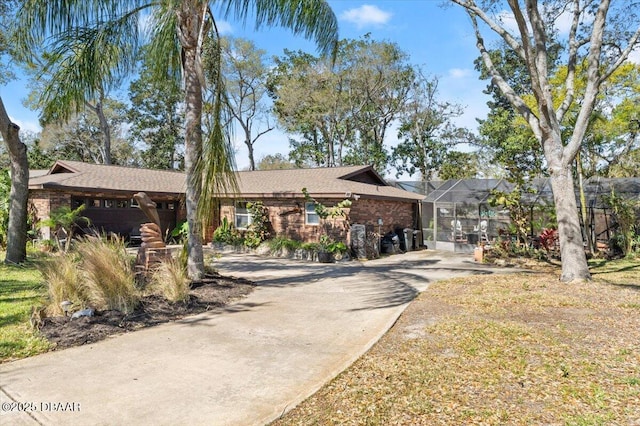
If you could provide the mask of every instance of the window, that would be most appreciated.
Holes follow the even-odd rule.
[[[104,207],[107,208],[113,208],[115,204],[114,201],[115,200],[104,200]]]
[[[85,199],[81,198],[72,198],[72,209],[74,209],[74,210],[80,207],[81,206],[85,205]]]
[[[119,208],[127,208],[128,206],[128,201],[126,200],[117,200],[116,203],[116,207]]]
[[[247,202],[236,203],[235,214],[235,227],[238,229],[245,229],[251,224],[252,220],[250,213],[247,207]]]
[[[306,203],[305,204],[305,221],[307,225],[319,225],[320,221],[319,222],[319,217],[315,210],[316,204],[312,202],[308,202]]]
[[[167,209],[171,210],[175,210],[175,203],[173,202],[168,202],[167,205]]]
[[[91,199],[90,202],[90,207],[96,208],[100,208],[102,205],[102,200],[98,199]]]

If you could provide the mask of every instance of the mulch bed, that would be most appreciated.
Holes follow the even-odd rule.
[[[40,333],[48,340],[55,345],[55,350],[97,342],[110,336],[129,332],[179,319],[207,311],[224,307],[232,302],[244,297],[253,291],[255,284],[247,280],[218,276],[208,276],[201,281],[192,283],[189,299],[185,302],[170,303],[162,297],[155,295],[144,296],[135,311],[127,315],[115,310],[97,311],[90,317],[82,317],[72,320],[68,317],[55,317],[45,318]]]

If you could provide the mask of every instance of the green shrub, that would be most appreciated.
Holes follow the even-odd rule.
[[[252,248],[256,248],[270,236],[269,227],[270,223],[268,213],[268,209],[264,206],[262,202],[258,201],[259,202],[251,202],[247,203],[247,209],[249,210],[251,217],[251,222],[248,227],[247,231],[244,235],[244,239],[243,244],[247,247]]]
[[[186,268],[183,267],[179,259],[169,258],[158,265],[154,270],[151,276],[151,283],[150,287],[153,293],[157,293],[164,297],[168,301],[173,303],[186,301],[189,297],[190,281],[188,277]]]
[[[307,242],[309,243],[303,243],[300,247],[304,250],[311,251],[318,251],[320,248],[321,247],[319,243],[312,243]]]
[[[126,314],[131,313],[138,304],[140,296],[135,286],[134,274],[130,258],[126,251],[124,242],[121,238],[110,242],[103,239],[90,237],[81,241],[78,245],[77,250],[82,260],[81,267],[83,271],[85,283],[92,303],[99,309],[108,309],[118,310]]]
[[[319,248],[321,251],[325,251],[329,253],[336,254],[341,254],[346,253],[347,247],[345,243],[334,240],[327,235],[321,235],[319,243]]]
[[[292,251],[301,248],[302,244],[300,241],[294,240],[284,237],[279,236],[274,238],[267,241],[269,248],[271,252],[276,252],[284,250],[288,250]]]
[[[224,217],[221,222],[220,226],[216,228],[213,234],[213,241],[216,242],[234,245],[236,245],[242,242],[242,238],[240,236],[227,219],[228,218]]]
[[[341,242],[332,242],[327,245],[326,250],[327,252],[335,254],[342,254],[346,253],[347,249],[347,247],[345,243]]]
[[[59,249],[64,249],[65,252],[69,252],[77,224],[83,222],[90,225],[90,219],[81,215],[81,213],[86,207],[84,204],[75,209],[72,209],[68,206],[62,206],[50,212],[50,217],[42,220],[38,223],[37,227],[50,227],[54,233],[54,237],[58,245]],[[63,246],[58,233],[59,229],[63,231],[65,236],[65,242]]]
[[[245,234],[243,240],[243,244],[245,247],[252,248],[256,248],[261,244],[262,240],[258,234],[251,230],[248,230]]]

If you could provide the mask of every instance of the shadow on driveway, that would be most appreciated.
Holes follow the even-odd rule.
[[[238,276],[252,281],[259,287],[276,288],[280,287],[313,285],[328,280],[332,282],[339,281],[352,290],[360,293],[366,300],[363,307],[354,308],[353,311],[380,309],[399,306],[410,302],[432,282],[464,275],[481,275],[516,272],[514,269],[498,270],[487,265],[478,264],[470,260],[468,255],[422,251],[417,251],[366,261],[354,261],[323,264],[287,259],[262,257],[254,255],[224,255],[213,264],[224,275]]]

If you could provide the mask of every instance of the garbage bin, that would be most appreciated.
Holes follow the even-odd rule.
[[[414,250],[414,243],[413,230],[409,228],[404,228],[403,233],[405,244],[405,251],[410,251]]]
[[[396,227],[393,232],[394,232],[397,237],[398,241],[398,247],[400,252],[406,252],[407,250],[407,239],[404,231],[402,228]]]
[[[414,230],[413,233],[413,246],[414,250],[417,250],[421,248],[423,244],[422,237],[422,232],[419,230]]]
[[[471,233],[467,234],[467,239],[469,244],[477,245],[479,240],[478,234],[476,233]]]

